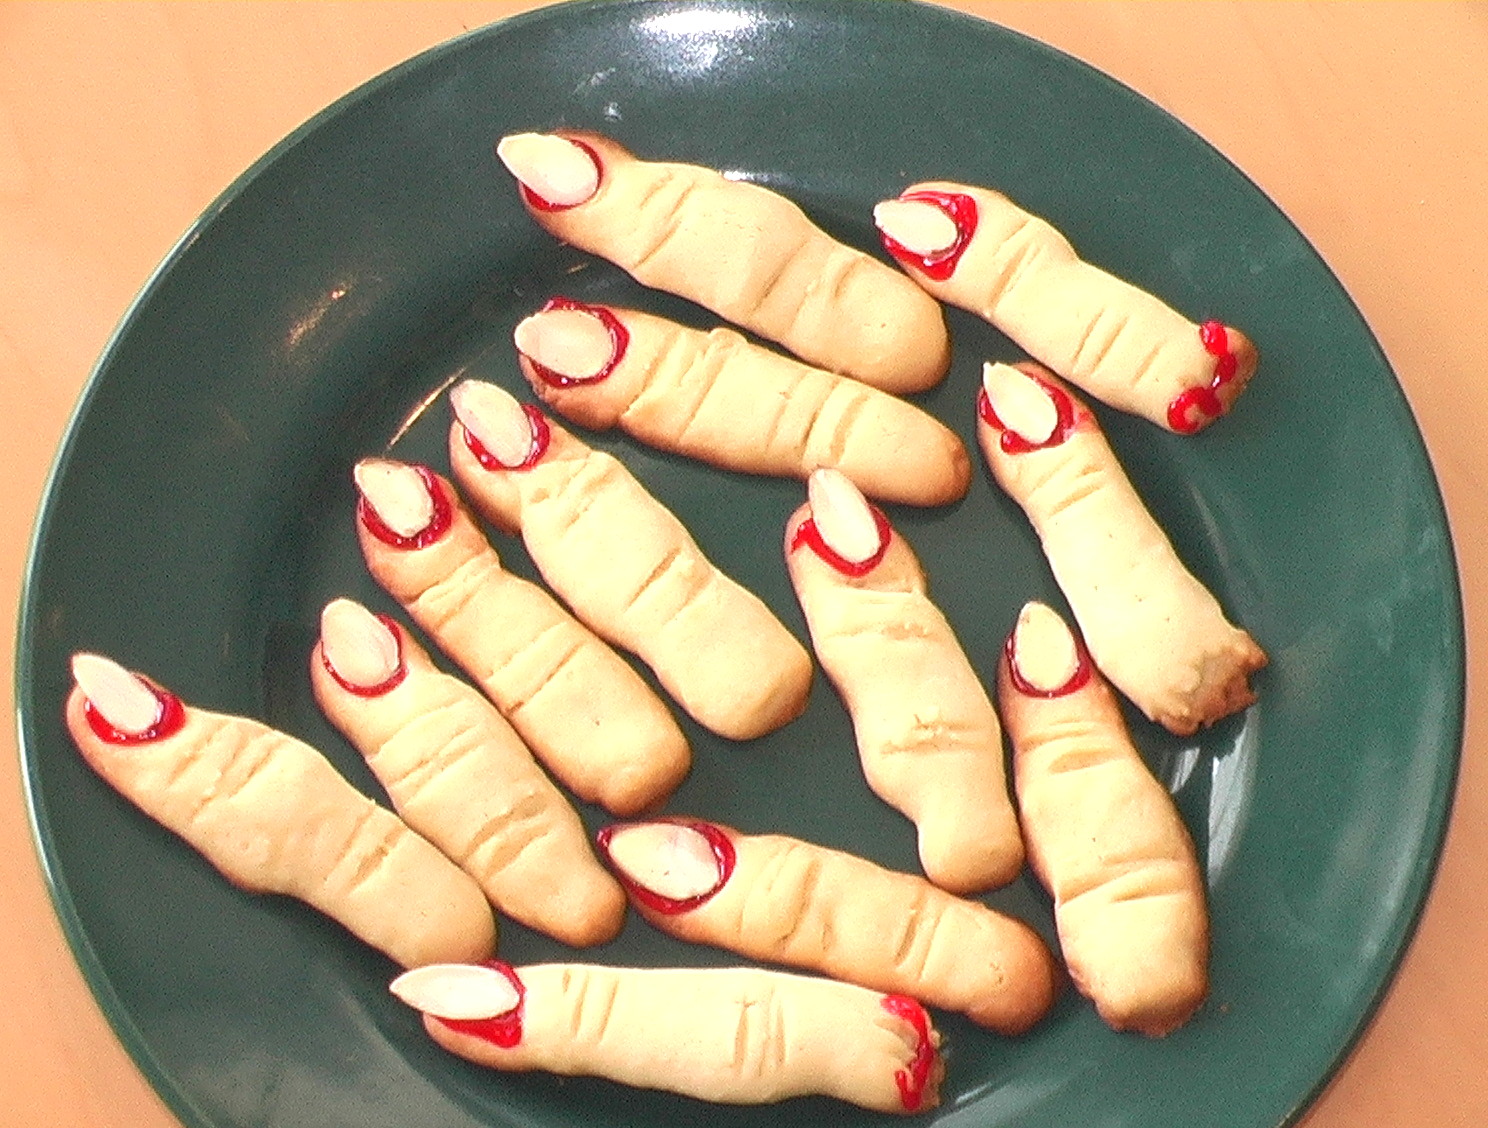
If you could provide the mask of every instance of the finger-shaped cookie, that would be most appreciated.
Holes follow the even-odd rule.
[[[466,380],[450,393],[455,416],[449,443],[452,469],[470,503],[497,526],[519,533],[546,582],[595,633],[642,658],[673,697],[695,720],[725,737],[748,740],[780,727],[804,710],[813,670],[806,650],[758,598],[711,564],[683,525],[614,456],[595,450],[493,384]]]
[[[940,305],[904,275],[865,253],[837,242],[812,223],[798,206],[776,192],[695,165],[642,161],[608,138],[586,133],[524,134],[503,137],[496,152],[523,187],[523,198],[537,223],[559,239],[616,263],[643,284],[689,298],[733,323],[780,344],[809,363],[893,392],[921,391],[937,383],[949,369],[949,340]]]
[[[1191,838],[1167,790],[1152,775],[1132,743],[1115,696],[1085,656],[1077,638],[1054,610],[1033,602],[1024,608],[1006,646],[999,673],[999,699],[1014,751],[1014,774],[1031,865],[1054,898],[1058,938],[1073,981],[1112,1027],[1161,1037],[1186,1022],[1206,997],[1209,933],[1204,887]]]
[[[254,720],[202,710],[101,655],[77,654],[71,662],[75,684],[64,709],[67,728],[84,759],[109,784],[144,813],[189,843],[233,884],[249,892],[289,894],[313,906],[404,966],[485,959],[495,946],[495,924],[488,902],[475,882],[396,816],[353,788],[315,748]]]
[[[1182,563],[1169,540],[1140,499],[1088,409],[1053,375],[1035,365],[987,364],[978,401],[979,441],[996,480],[1027,514],[1097,665],[1116,687],[1151,719],[1184,736],[1254,702],[1248,676],[1266,664],[1266,655],[1246,631],[1229,623],[1216,598]]]
[[[495,961],[478,965],[444,965],[402,975],[390,985],[394,994],[424,1014],[425,1029],[443,1047],[478,1064],[505,1071],[543,1070],[561,1075],[599,1076],[636,1087],[659,1089],[726,1104],[764,1104],[804,1095],[825,1095],[885,1113],[913,1113],[936,1107],[944,1071],[937,1032],[924,1008],[910,997],[883,994],[848,984],[755,968],[643,969],[551,963],[517,968]]]
[[[951,895],[918,876],[890,871],[864,859],[783,835],[747,835],[709,822],[666,819],[607,827],[598,835],[601,850],[626,887],[639,912],[656,927],[683,940],[717,946],[750,958],[819,972],[877,990],[902,993],[961,1014],[1005,1035],[1026,1031],[1048,1011],[1056,991],[1056,964],[1033,929],[980,903]]]
[[[402,818],[474,878],[501,913],[567,943],[580,946],[611,940],[622,927],[626,904],[623,892],[591,853],[587,832],[575,811],[539,767],[518,735],[485,696],[462,680],[438,670],[421,647],[392,620],[374,615],[358,602],[334,600],[322,611],[321,635],[310,660],[311,687],[323,712],[363,755]]]
[[[1259,362],[1256,348],[1244,334],[1215,320],[1196,324],[1144,290],[1080,259],[1066,238],[1048,222],[1023,210],[1003,195],[987,189],[946,182],[913,185],[900,198],[879,204],[873,212],[887,248],[930,295],[983,317],[1044,364],[1097,399],[1179,433],[1193,433],[1228,411],[1252,376]]]
[[[424,467],[373,458],[357,465],[359,543],[372,576],[405,608],[414,621],[482,688],[544,765],[574,794],[618,814],[633,813],[659,804],[687,774],[691,759],[686,739],[668,709],[634,669],[539,586],[508,572],[447,481]]]
[[[808,501],[787,521],[785,546],[788,570],[807,621],[815,654],[850,713],[865,777],[874,793],[916,823],[921,864],[931,881],[955,893],[981,892],[1011,882],[1023,865],[1023,845],[1007,785],[1000,723],[989,697],[944,615],[929,598],[924,574],[911,547],[846,477],[832,470],[818,470],[808,480]]]
[[[803,478],[821,465],[839,468],[871,497],[917,505],[940,505],[962,498],[970,482],[970,462],[960,438],[933,417],[900,398],[752,344],[734,330],[720,327],[706,332],[638,311],[589,305],[558,297],[515,328],[521,368],[538,395],[559,414],[593,430],[618,427],[648,445],[744,473]]]

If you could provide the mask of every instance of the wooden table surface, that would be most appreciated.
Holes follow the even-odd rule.
[[[1488,522],[1488,387],[1478,346],[1488,278],[1488,8],[1480,3],[960,3],[954,5],[1032,35],[1096,66],[1170,110],[1236,162],[1301,227],[1359,304],[1398,373],[1424,434],[1446,498],[1462,573],[1469,640],[1488,629],[1488,560],[1474,533]],[[0,413],[5,451],[0,487],[0,612],[14,624],[27,542],[53,453],[90,368],[135,292],[189,224],[234,177],[301,121],[366,79],[432,44],[535,5],[521,2],[217,3],[28,3],[0,2]],[[1417,934],[1385,1002],[1350,1060],[1304,1121],[1308,1128],[1429,1128],[1488,1124],[1488,979],[1478,965],[1488,947],[1488,898],[1474,858],[1488,853],[1488,736],[1482,729],[1485,694],[1470,645],[1468,719],[1459,788],[1443,861]],[[0,1011],[0,1108],[6,1122],[33,1128],[163,1128],[176,1124],[112,1034],[69,954],[46,891],[25,818],[13,727],[0,732]],[[4,687],[12,693],[13,647],[6,647]]]

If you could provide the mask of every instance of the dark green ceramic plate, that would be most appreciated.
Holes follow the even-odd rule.
[[[1192,440],[1107,415],[1114,444],[1186,559],[1272,654],[1257,706],[1188,742],[1136,725],[1138,743],[1175,792],[1206,861],[1215,933],[1212,1000],[1190,1025],[1160,1044],[1110,1032],[1072,995],[1031,1036],[1006,1042],[947,1018],[951,1070],[939,1121],[963,1126],[1267,1126],[1297,1116],[1348,1051],[1387,985],[1422,907],[1443,835],[1460,747],[1465,651],[1451,544],[1434,478],[1399,387],[1358,312],[1304,239],[1256,188],[1193,133],[1129,91],[1062,55],[984,22],[909,4],[738,2],[565,5],[463,37],[370,83],[288,139],[223,195],[152,279],[105,352],[58,457],[34,545],[19,640],[20,736],[39,849],[76,956],[125,1045],[188,1125],[531,1126],[862,1124],[878,1118],[822,1100],[731,1110],[594,1081],[490,1074],[444,1055],[386,990],[393,966],[296,902],[242,895],[88,772],[59,723],[72,651],[108,652],[206,707],[255,715],[320,745],[360,786],[375,788],[357,757],[315,713],[303,668],[323,601],[346,593],[390,609],[364,573],[353,541],[351,463],[383,449],[440,466],[448,407],[430,396],[461,372],[521,387],[509,342],[512,325],[554,292],[640,305],[706,324],[699,311],[639,290],[614,269],[556,245],[527,218],[491,147],[504,132],[564,125],[604,129],[642,154],[714,165],[786,191],[839,237],[876,250],[868,208],[918,178],[941,177],[997,186],[1058,223],[1089,258],[1156,291],[1193,317],[1224,316],[1259,341],[1263,369],[1231,417]],[[840,704],[820,680],[807,716],[767,740],[733,747],[693,729],[697,766],[670,809],[798,835],[911,869],[911,828],[866,792]],[[1058,595],[1022,517],[982,473],[961,505],[891,514],[925,560],[938,596],[984,675],[1023,600]],[[801,487],[724,475],[598,436],[685,519],[705,549],[803,630],[780,560],[779,533]],[[980,361],[1018,356],[1005,338],[954,314],[955,369],[924,403],[970,440]],[[631,923],[619,941],[585,959],[648,964],[723,962]],[[1050,934],[1047,901],[1024,882],[992,898]],[[556,945],[508,926],[504,952],[514,962],[567,956]],[[499,542],[514,567],[529,568],[516,544]]]

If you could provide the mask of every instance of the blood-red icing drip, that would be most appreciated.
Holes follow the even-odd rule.
[[[533,405],[523,403],[522,409],[530,424],[532,435],[532,443],[528,454],[520,464],[508,466],[501,462],[469,429],[461,426],[467,448],[482,466],[489,471],[511,470],[518,471],[530,469],[538,463],[549,447],[552,433],[547,420],[540,410]]]
[[[1007,454],[1020,454],[1055,446],[1065,441],[1075,428],[1076,414],[1073,400],[1064,390],[1035,375],[1025,373],[1042,388],[1054,404],[1056,415],[1056,425],[1048,438],[1041,442],[1033,442],[1006,426],[997,415],[985,388],[979,389],[976,402],[976,410],[983,421],[1000,432],[999,446]]]
[[[892,535],[892,528],[885,514],[876,507],[870,506],[879,539],[879,547],[871,556],[860,562],[851,561],[842,556],[828,545],[812,517],[806,517],[798,527],[790,542],[790,550],[794,551],[806,544],[823,560],[840,572],[850,577],[860,577],[871,571],[881,562],[887,551]]]
[[[1086,685],[1091,678],[1093,666],[1088,652],[1079,638],[1075,637],[1076,655],[1076,668],[1066,682],[1052,689],[1045,689],[1027,681],[1019,670],[1015,653],[1015,633],[1008,636],[1004,647],[1012,683],[1017,690],[1026,696],[1043,699],[1052,699],[1074,693]]]
[[[599,319],[609,334],[611,342],[611,355],[601,369],[593,375],[584,377],[572,377],[558,372],[528,357],[528,362],[541,380],[553,387],[566,388],[600,381],[608,377],[623,358],[628,347],[630,336],[627,329],[609,308],[596,306],[561,296],[554,296],[539,311],[570,310],[587,313]]]
[[[718,867],[718,880],[711,889],[690,898],[674,899],[657,893],[636,882],[611,860],[609,844],[614,835],[624,828],[624,824],[616,824],[602,828],[596,835],[596,842],[602,854],[632,897],[642,905],[664,915],[678,915],[698,907],[710,899],[727,883],[736,866],[736,852],[732,842],[718,826],[699,820],[664,820],[697,832],[706,838]]]
[[[557,204],[543,198],[519,181],[519,186],[523,199],[536,210],[544,212],[561,212],[577,206],[585,201],[573,204]],[[572,138],[564,138],[583,151],[590,159],[601,179],[603,175],[603,165],[597,152],[585,142]]]
[[[1238,368],[1238,360],[1229,348],[1227,328],[1219,321],[1209,320],[1199,325],[1199,335],[1206,352],[1216,358],[1215,372],[1209,384],[1186,389],[1171,402],[1168,409],[1168,421],[1171,429],[1181,434],[1193,434],[1209,422],[1223,414],[1224,408],[1217,394],[1219,388],[1234,378]]]
[[[402,536],[386,525],[365,497],[359,497],[357,511],[360,521],[375,537],[392,547],[407,550],[423,548],[439,540],[449,528],[453,519],[453,505],[434,472],[421,464],[414,467],[433,501],[433,515],[425,528],[411,536]]]
[[[481,1019],[438,1019],[442,1024],[455,1031],[477,1037],[504,1049],[510,1049],[520,1044],[523,1033],[523,1007],[525,996],[525,986],[511,966],[500,961],[484,961],[483,966],[489,967],[505,976],[516,991],[518,1000],[515,1006],[503,1014]]]
[[[106,742],[119,745],[140,744],[168,737],[179,731],[185,723],[185,711],[181,700],[173,694],[147,681],[145,683],[155,696],[159,704],[156,719],[149,727],[138,733],[126,732],[115,727],[90,700],[84,699],[84,716],[95,735]]]
[[[924,1096],[937,1056],[937,1052],[930,1034],[929,1019],[924,1007],[916,1000],[908,996],[895,994],[884,997],[881,1002],[886,1011],[910,1023],[916,1031],[917,1040],[914,1058],[907,1069],[895,1070],[895,1079],[905,1111],[916,1112],[922,1107]]]
[[[907,202],[924,202],[936,206],[952,220],[956,229],[956,237],[950,246],[925,255],[906,247],[883,231],[879,234],[886,250],[899,261],[917,269],[933,280],[944,281],[952,275],[977,226],[978,214],[975,199],[967,194],[925,190],[902,195],[900,199]]]
[[[321,654],[322,664],[331,677],[344,689],[357,696],[369,698],[382,695],[397,687],[405,679],[407,671],[402,652],[402,635],[395,621],[389,616],[379,613],[376,617],[392,635],[397,647],[398,659],[396,669],[383,681],[371,686],[360,686],[345,679],[334,667],[322,647]]]

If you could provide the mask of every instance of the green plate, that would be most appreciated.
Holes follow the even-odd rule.
[[[1427,894],[1450,806],[1463,724],[1464,642],[1452,548],[1437,487],[1400,388],[1360,315],[1307,242],[1254,185],[1189,130],[1128,90],[1057,52],[982,21],[912,4],[735,1],[564,5],[482,30],[414,59],[345,98],[280,145],[219,199],[152,278],[104,353],[59,453],[35,538],[18,641],[21,746],[37,840],[62,923],[101,1005],[144,1072],[188,1125],[537,1126],[864,1124],[880,1118],[821,1099],[733,1110],[591,1080],[491,1074],[443,1054],[385,989],[394,967],[297,902],[242,894],[90,774],[59,721],[73,650],[107,652],[206,707],[256,716],[318,744],[360,786],[376,791],[360,760],[315,712],[304,668],[323,602],[344,593],[390,609],[364,572],[353,540],[351,463],[380,450],[442,466],[447,405],[425,401],[461,372],[522,388],[509,342],[512,325],[556,291],[709,321],[699,310],[640,290],[611,267],[556,245],[529,220],[491,148],[502,133],[561,125],[602,129],[644,155],[712,165],[784,190],[839,237],[877,251],[868,208],[918,178],[939,177],[994,185],[1060,225],[1087,257],[1154,290],[1194,318],[1221,316],[1255,336],[1262,370],[1229,419],[1189,440],[1106,413],[1113,444],[1183,555],[1272,656],[1256,706],[1189,741],[1137,724],[1136,740],[1177,796],[1206,863],[1215,933],[1212,1000],[1190,1025],[1161,1043],[1111,1033],[1073,993],[1029,1037],[1004,1041],[947,1017],[951,1070],[938,1120],[959,1125],[1265,1126],[1295,1118],[1347,1053],[1388,984]],[[766,740],[733,746],[691,728],[697,766],[669,809],[808,838],[908,869],[916,865],[910,826],[871,797],[861,779],[845,713],[820,678],[807,716]],[[966,501],[941,511],[893,511],[984,676],[1022,601],[1058,596],[1023,517],[980,473]],[[780,560],[779,537],[800,485],[728,476],[601,436],[691,527],[704,549],[805,633]],[[970,440],[980,361],[1019,354],[990,328],[954,313],[955,368],[922,402]],[[718,952],[684,947],[633,919],[617,942],[582,958],[644,964],[727,962]],[[991,898],[1051,934],[1047,900],[1026,880]],[[509,925],[503,953],[514,962],[568,957],[558,945]],[[531,574],[519,545],[499,539],[505,558]]]

